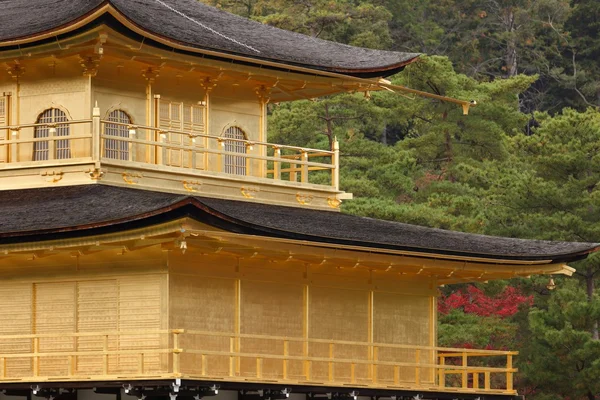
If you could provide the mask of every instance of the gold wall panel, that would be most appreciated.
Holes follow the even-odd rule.
[[[284,337],[302,337],[303,331],[303,285],[243,280],[240,285],[241,289],[241,334],[262,335]],[[279,355],[284,354],[284,340],[241,338],[240,351],[244,353],[253,353]],[[263,377],[273,379],[281,379],[283,375],[283,363],[279,360],[265,359],[262,365]],[[246,358],[241,360],[241,376],[256,376],[257,364],[255,359]],[[302,363],[294,360],[289,362],[289,375],[299,377],[302,372]],[[288,353],[292,356],[302,356],[302,342],[290,342],[288,346]]]
[[[32,333],[33,325],[33,295],[33,285],[24,283],[10,283],[0,285],[0,354],[13,354],[28,353],[32,351],[32,341],[29,339],[2,339],[1,335],[26,335]],[[31,375],[31,359],[9,358],[6,360],[7,376],[23,377]]]
[[[374,297],[373,330],[373,339],[374,343],[425,346],[435,346],[435,339],[432,334],[431,307],[433,301],[431,297],[424,297],[375,292]],[[409,362],[419,362],[425,364],[435,363],[433,351],[423,350],[419,352],[413,349],[401,349],[388,348],[383,352],[378,353],[378,361],[390,361],[405,360]],[[394,383],[394,371],[392,366],[379,366],[378,371],[378,381]],[[402,382],[415,382],[415,367],[400,367],[397,378]],[[421,381],[426,382],[433,382],[433,370],[422,368],[421,373]]]
[[[207,332],[234,332],[236,325],[235,281],[231,279],[212,278],[195,275],[172,274],[169,279],[170,285],[170,315],[171,327],[178,329]],[[181,337],[181,347],[213,351],[230,351],[230,337],[221,335],[188,334]],[[211,375],[228,375],[229,362],[227,357],[209,355],[207,361],[209,366],[207,373]],[[201,374],[201,355],[185,353],[182,356],[182,372],[192,374]]]
[[[345,341],[368,342],[370,338],[369,332],[370,316],[369,292],[360,290],[349,290],[325,287],[311,286],[309,290],[309,338],[337,341],[341,340]],[[369,360],[369,348],[365,346],[360,346],[344,344],[334,345],[333,352],[335,358],[363,360]],[[326,343],[310,344],[308,356],[329,358],[330,350],[330,345]],[[314,362],[312,372],[314,378],[328,380],[328,362]],[[351,369],[350,364],[336,364],[335,371],[336,380],[350,381]],[[356,375],[358,381],[362,377],[367,378],[368,372],[367,365],[356,365]]]
[[[0,319],[0,354],[33,353],[37,347],[39,353],[64,353],[56,356],[40,356],[37,371],[38,376],[68,376],[71,372],[83,375],[104,375],[102,356],[78,356],[70,366],[68,353],[90,351],[103,352],[105,345],[109,351],[126,350],[135,352],[131,355],[111,355],[108,359],[108,374],[139,372],[140,354],[148,350],[164,348],[168,345],[168,339],[156,333],[144,333],[144,331],[157,331],[166,327],[166,311],[165,274],[149,274],[116,277],[112,279],[86,279],[66,281],[39,280],[29,283],[17,283],[5,280],[0,283]],[[36,368],[33,359],[29,358],[7,358],[5,375],[11,378],[33,376]],[[166,367],[167,358],[156,353],[144,357],[143,366],[145,374]],[[2,339],[1,335],[22,335],[39,334],[40,338]],[[68,334],[81,334],[79,338]],[[120,331],[128,334],[116,335]]]
[[[45,334],[70,333],[76,332],[76,282],[57,282],[55,283],[34,283],[34,333]],[[76,340],[73,338],[54,337],[50,338],[39,338],[39,351],[43,353],[50,352],[64,352],[75,351]],[[40,360],[40,375],[46,376],[67,374],[67,357],[45,357]]]

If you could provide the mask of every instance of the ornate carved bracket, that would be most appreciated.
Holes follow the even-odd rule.
[[[18,80],[26,71],[25,67],[22,65],[17,61],[15,61],[15,63],[11,65],[6,69],[8,73],[13,79]]]
[[[150,83],[154,83],[157,77],[159,76],[160,68],[152,67],[148,67],[147,69],[143,70],[142,71],[142,76]]]
[[[97,75],[100,61],[103,55],[97,54],[93,54],[95,55],[80,56],[80,64],[83,69],[83,76],[94,77]]]

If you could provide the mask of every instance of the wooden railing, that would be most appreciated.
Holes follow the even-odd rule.
[[[513,375],[516,371],[511,363],[516,352],[451,348],[304,338],[182,330],[145,331],[139,332],[97,332],[0,336],[0,380],[4,382],[90,379],[109,380],[117,378],[142,379],[149,377],[256,381],[263,381],[310,385],[349,386],[380,388],[399,388],[434,391],[459,391],[464,392],[514,394]]]
[[[0,132],[3,136],[0,142],[0,168],[13,168],[49,164],[57,165],[92,160],[92,151],[91,146],[93,141],[92,126],[92,119],[87,120],[74,120],[62,122],[25,124],[0,127]],[[63,135],[65,130],[68,130],[68,135]]]
[[[232,177],[246,176],[307,184],[315,182],[339,190],[339,147],[336,141],[332,150],[321,150],[240,139],[213,136],[202,133],[120,123],[101,119],[97,108],[92,119],[57,122],[13,125],[0,127],[0,169],[9,169],[40,166],[70,164],[93,161],[143,169],[158,166],[164,171],[191,173],[223,174]],[[311,177],[316,174],[322,174],[316,180]]]
[[[333,187],[339,190],[339,144],[335,142],[333,151],[320,150],[240,139],[220,137],[197,133],[139,125],[132,125],[102,120],[101,151],[103,159],[113,162],[124,161],[131,163],[165,165],[186,170],[203,170],[234,175],[258,176],[279,181],[284,180],[295,182],[310,183],[309,174],[318,171],[326,171]],[[107,126],[120,126],[127,135],[119,136],[107,134]],[[244,149],[244,152],[230,151],[226,148],[228,144],[240,144],[232,147]]]

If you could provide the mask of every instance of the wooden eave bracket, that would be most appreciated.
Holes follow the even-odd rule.
[[[377,86],[378,88],[390,91],[394,93],[398,92],[409,93],[417,95],[422,97],[436,99],[442,101],[462,105],[463,115],[468,115],[471,107],[475,107],[478,103],[474,100],[467,101],[445,96],[439,95],[405,87],[406,86],[396,85],[392,84],[390,81],[383,79],[379,79]]]

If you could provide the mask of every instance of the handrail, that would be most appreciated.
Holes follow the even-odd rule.
[[[315,149],[258,141],[210,135],[203,131],[183,130],[125,123],[102,119],[95,108],[93,118],[52,122],[0,126],[0,133],[4,134],[0,139],[0,160],[2,170],[19,168],[47,166],[49,162],[60,164],[77,159],[143,169],[157,165],[169,167],[169,172],[186,174],[221,173],[230,176],[246,176],[263,179],[270,179],[276,182],[288,181],[297,184],[311,184],[313,174],[321,173],[331,177],[330,184],[323,185],[339,191],[339,147],[336,141],[332,150]],[[44,137],[34,137],[33,130],[41,127],[50,128]],[[79,124],[89,124],[89,127],[61,131],[57,129],[72,127]],[[127,132],[120,128],[117,135],[105,128],[115,126],[127,128]],[[227,143],[238,143],[237,149],[229,149]],[[197,144],[196,139],[203,139]],[[145,132],[138,136],[140,130]]]
[[[163,134],[173,133],[192,138],[204,138],[213,139],[219,141],[241,142],[250,145],[259,145],[282,149],[286,149],[295,150],[303,152],[310,152],[317,151],[330,156],[334,154],[334,151],[331,151],[319,149],[314,149],[288,145],[276,144],[268,142],[256,141],[244,139],[228,138],[223,137],[192,132],[188,132],[164,128],[147,126],[143,125],[122,123],[105,120],[101,120],[101,123],[127,127],[129,129],[135,129],[133,130],[141,129],[154,131]]]
[[[216,336],[258,339],[283,340],[292,341],[314,343],[322,343],[326,344],[331,343],[347,345],[363,345],[385,347],[403,349],[417,349],[424,350],[443,351],[475,353],[489,353],[485,356],[499,355],[518,355],[517,351],[490,350],[458,348],[449,348],[433,346],[411,345],[392,344],[388,343],[372,342],[349,341],[328,339],[318,339],[297,337],[277,336],[262,335],[221,332],[193,330],[185,330],[185,334],[190,334],[210,336]]]
[[[447,348],[440,347],[306,338],[178,329],[163,329],[147,331],[123,331],[48,333],[17,335],[0,335],[0,343],[6,345],[15,342],[14,352],[0,353],[0,381],[23,381],[23,370],[14,378],[9,365],[25,365],[29,370],[29,380],[88,379],[106,380],[118,375],[123,378],[151,376],[233,380],[241,379],[261,382],[266,375],[271,382],[323,385],[324,381],[333,386],[358,384],[362,386],[387,388],[391,384],[420,390],[455,391],[486,393],[515,394],[512,377],[517,370],[512,364],[512,358],[518,352],[491,350]],[[242,351],[239,341],[244,339],[273,340],[283,343],[268,348],[278,349],[277,353],[254,351]],[[506,366],[469,365],[468,357],[493,357],[506,356]],[[364,346],[370,350],[363,357],[335,356],[339,346]],[[220,345],[228,349],[214,349],[204,341],[181,342],[185,338],[196,335],[213,336],[226,340]],[[306,345],[296,354],[290,354],[290,341],[324,345],[322,353],[310,354]],[[395,357],[389,352],[384,360],[379,356],[392,349],[403,349],[415,352],[412,360],[404,353]],[[507,376],[503,387],[492,386],[492,375]],[[460,364],[446,365],[446,358],[460,357]],[[289,369],[291,362],[302,363],[302,371]],[[132,349],[121,339],[126,338],[137,342]],[[8,360],[28,360],[29,363],[6,364]],[[313,367],[320,363],[325,369],[313,373]],[[170,335],[168,343],[158,335]],[[229,365],[227,371],[222,370],[223,362]],[[46,359],[52,359],[52,364],[44,364]],[[221,365],[218,370],[210,369],[215,365]],[[98,375],[98,367],[103,372]],[[186,355],[198,358],[189,359]],[[345,372],[339,374],[340,368]]]
[[[18,131],[25,128],[46,127],[57,127],[62,125],[81,124],[88,123],[92,123],[92,119],[82,119],[78,120],[71,120],[56,122],[40,123],[24,124],[5,126],[0,126],[0,130],[5,130]]]

